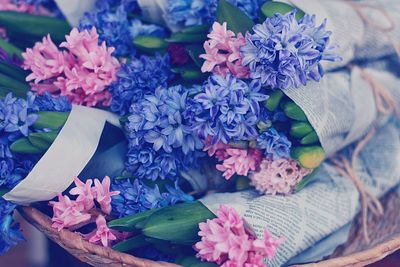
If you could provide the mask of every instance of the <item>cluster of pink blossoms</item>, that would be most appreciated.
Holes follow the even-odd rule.
[[[261,150],[254,148],[236,148],[226,144],[220,142],[215,145],[211,144],[211,139],[207,139],[204,149],[210,157],[214,155],[219,160],[223,163],[216,165],[217,170],[222,171],[225,179],[229,180],[232,176],[236,174],[246,176],[248,175],[250,171],[257,171],[261,162],[263,156]]]
[[[211,33],[206,36],[210,39],[204,43],[205,54],[199,56],[205,60],[201,69],[202,72],[212,72],[215,74],[225,77],[228,73],[232,73],[235,77],[242,78],[247,78],[249,75],[249,68],[246,66],[242,66],[242,57],[240,53],[240,47],[246,43],[245,39],[240,32],[235,38],[235,33],[227,29],[227,24],[225,21],[222,25],[217,22],[214,22]]]
[[[84,30],[80,32],[75,27],[66,37],[66,41],[60,44],[60,50],[52,41],[50,36],[44,37],[42,42],[36,43],[33,48],[29,48],[23,55],[24,61],[23,68],[32,72],[25,80],[35,82],[31,85],[33,90],[40,95],[47,91],[54,95],[62,95],[68,97],[71,102],[75,104],[90,106],[94,106],[99,105],[106,106],[110,105],[111,99],[111,95],[107,88],[116,78],[116,74],[120,66],[118,60],[111,55],[116,50],[112,47],[107,47],[104,41],[100,46],[98,42],[99,37],[94,27],[91,31]]]
[[[194,247],[197,251],[197,257],[208,262],[214,262],[219,265],[225,267],[258,267],[265,266],[264,259],[271,259],[275,256],[277,248],[285,239],[282,237],[277,239],[273,237],[269,231],[265,228],[263,240],[259,240],[248,229],[245,223],[235,209],[221,205],[217,213],[217,218],[199,224],[200,231],[198,233],[201,239]]]
[[[116,191],[110,192],[110,179],[107,175],[101,183],[98,179],[94,179],[94,185],[92,188],[93,180],[89,179],[84,183],[77,177],[74,179],[76,187],[70,190],[70,194],[77,196],[76,200],[71,200],[68,196],[58,195],[58,202],[54,201],[49,202],[53,209],[52,227],[57,228],[59,231],[64,228],[73,229],[77,229],[94,221],[95,220],[97,227],[94,231],[84,237],[90,241],[88,242],[97,243],[100,241],[103,246],[107,247],[110,241],[116,240],[118,232],[108,229],[104,215],[93,215],[96,207],[95,200],[104,214],[110,214],[111,210],[111,197],[120,193]]]
[[[251,185],[255,187],[260,193],[263,193],[275,195],[277,193],[284,194],[288,194],[292,193],[295,187],[303,178],[305,176],[311,173],[311,170],[301,167],[298,162],[292,159],[284,159],[284,158],[273,160],[270,158],[264,158],[260,165],[259,171],[255,172],[250,175]]]

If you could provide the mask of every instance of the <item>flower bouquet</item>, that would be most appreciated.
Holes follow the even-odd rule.
[[[4,232],[0,237],[3,253],[23,237],[11,217],[16,204],[31,205],[50,216],[54,231],[73,231],[89,243],[145,258],[188,266],[279,266],[286,263],[300,263],[319,260],[343,242],[331,235],[351,221],[358,209],[358,194],[380,213],[380,205],[375,199],[397,184],[400,171],[392,162],[400,150],[397,121],[393,115],[400,100],[397,86],[399,79],[389,72],[392,61],[371,56],[359,56],[357,51],[370,48],[363,41],[357,42],[329,30],[331,21],[335,29],[347,18],[342,13],[325,15],[332,5],[315,1],[322,8],[317,10],[302,1],[295,6],[279,2],[246,1],[99,1],[79,19],[78,27],[71,27],[53,2],[5,1],[4,11],[0,11],[0,22],[4,35],[0,42],[0,107],[2,212],[0,217]],[[331,236],[333,241],[313,254],[306,249]],[[356,146],[350,166],[346,158],[354,149],[353,144],[373,128],[376,135],[369,135]],[[56,1],[70,23],[78,21],[65,10],[66,2]],[[385,47],[393,44],[391,39],[376,44]],[[330,163],[323,161],[343,149]],[[343,46],[352,48],[352,54],[342,52]],[[353,61],[358,67],[340,68]],[[360,15],[348,20],[352,23],[364,17]],[[378,148],[392,144],[383,154]],[[352,6],[354,12],[361,12],[359,6]]]

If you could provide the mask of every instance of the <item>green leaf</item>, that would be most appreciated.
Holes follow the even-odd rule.
[[[269,98],[264,102],[264,106],[270,111],[273,111],[278,107],[281,100],[283,96],[283,92],[281,90],[277,90],[269,94]]]
[[[300,183],[297,184],[295,188],[295,192],[299,192],[300,191],[305,187],[317,177],[316,174],[317,170],[313,170],[313,172],[302,179]]]
[[[10,189],[2,187],[0,189],[0,197],[1,197],[10,191]]]
[[[18,88],[13,88],[2,86],[0,84],[0,97],[5,97],[9,92],[13,93],[13,96],[16,97],[21,98],[25,98],[27,93],[28,92],[24,89]]]
[[[147,211],[132,215],[122,218],[114,220],[109,222],[108,225],[109,228],[121,231],[125,231],[129,232],[141,229],[142,228],[137,226],[144,226],[142,223],[148,219],[152,214],[159,210],[160,209],[153,209]]]
[[[262,5],[261,10],[262,16],[262,20],[265,20],[265,18],[273,17],[276,13],[283,15],[290,12],[294,9],[297,9],[296,18],[298,20],[300,20],[305,14],[303,11],[298,8],[285,3],[274,1],[270,1],[272,2],[266,2],[266,3]]]
[[[201,68],[205,60],[199,57],[201,54],[205,54],[205,51],[202,45],[195,44],[191,44],[186,46],[186,49],[189,55],[197,66]]]
[[[206,35],[209,31],[210,27],[210,25],[195,25],[197,26],[193,26],[187,27],[181,30],[181,33],[191,34],[206,33]]]
[[[290,130],[290,135],[293,137],[298,138],[302,138],[313,131],[313,128],[310,123],[306,122],[305,122],[296,121],[292,123]]]
[[[283,110],[286,116],[294,120],[306,122],[308,122],[308,120],[305,114],[301,108],[298,105],[291,101],[289,101],[283,104]]]
[[[57,130],[61,128],[65,123],[69,115],[69,113],[65,112],[38,112],[39,117],[37,121],[33,124],[33,127],[37,129],[48,129]]]
[[[58,134],[58,132],[57,131],[54,131],[50,132],[45,132],[33,133],[28,136],[28,140],[35,146],[42,150],[44,150],[46,151],[51,145],[54,141]]]
[[[165,51],[168,45],[168,43],[164,40],[158,37],[152,36],[140,36],[136,38],[135,38],[133,42],[134,46],[140,50],[144,52],[149,53],[161,52]]]
[[[70,26],[66,20],[47,16],[41,16],[28,14],[19,12],[7,11],[0,11],[0,26],[6,28],[8,35],[12,37],[15,36],[24,37],[24,39],[30,38],[41,39],[44,35],[50,34],[53,41],[57,43],[61,42],[65,40],[65,35],[69,34],[71,30]]]
[[[203,81],[208,75],[209,74],[203,73],[198,69],[185,69],[181,74],[181,76],[184,81],[197,82]]]
[[[206,41],[207,37],[207,33],[190,33],[176,32],[178,33],[174,33],[169,37],[171,38],[166,39],[167,42],[178,43],[203,43]]]
[[[14,79],[23,83],[26,83],[25,79],[26,77],[29,73],[21,68],[18,67],[4,62],[0,62],[0,73],[1,73]]]
[[[198,232],[199,231],[198,224],[207,220],[215,218],[215,215],[200,202],[196,201],[191,203],[185,203],[163,208],[151,215],[148,219],[142,231],[146,236],[163,240],[170,241],[176,244],[187,244],[188,240],[193,240],[194,243],[199,239]]]
[[[50,146],[52,144],[39,137],[30,135],[29,137],[28,135],[28,140],[29,140],[31,144],[43,151],[47,151],[47,150]]]
[[[225,0],[220,0],[218,5],[217,12],[217,21],[222,24],[222,23],[227,22],[227,28],[231,30],[236,33],[240,33],[245,34],[246,32],[251,30],[254,25],[252,19],[248,17],[245,13],[235,6],[231,4]]]
[[[19,81],[12,78],[4,74],[0,73],[0,85],[1,87],[5,87],[10,89],[10,91],[18,93],[24,92],[25,97],[26,95],[26,94],[30,89],[30,87],[28,83]]]
[[[314,131],[311,132],[305,136],[300,140],[300,144],[307,145],[315,144],[319,142],[319,138],[316,132]]]
[[[19,56],[17,57],[22,58],[22,50],[21,50],[17,47],[12,44],[1,38],[0,39],[0,48],[2,48],[11,58],[14,55]]]
[[[41,154],[45,151],[33,145],[28,139],[29,138],[21,138],[12,143],[10,147],[11,151],[16,153],[27,154]]]
[[[126,252],[148,245],[148,244],[145,239],[146,238],[145,236],[140,234],[140,235],[135,236],[119,243],[113,246],[112,248],[117,251],[122,252]]]

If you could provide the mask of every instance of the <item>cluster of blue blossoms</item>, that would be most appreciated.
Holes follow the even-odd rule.
[[[108,1],[98,0],[96,3],[96,8],[90,12],[86,12],[82,19],[80,21],[79,29],[81,30],[88,29],[89,30],[96,26],[99,36],[99,42],[105,41],[107,45],[115,48],[114,56],[130,56],[134,55],[135,51],[132,40],[138,36],[147,35],[163,37],[165,33],[164,29],[158,26],[151,24],[144,24],[138,19],[130,18],[128,13],[133,12],[138,10],[138,6],[136,1],[128,0],[116,0]]]
[[[168,24],[175,25],[191,26],[200,25],[212,24],[216,19],[216,13],[219,0],[167,0],[167,9],[166,13],[165,18]],[[250,17],[254,19],[257,17],[259,9],[260,4],[266,1],[256,0],[227,0],[232,4],[238,7],[243,11]]]
[[[133,184],[129,179],[115,180],[112,186],[116,190],[121,191],[120,195],[113,197],[112,201],[114,216],[121,217],[150,209],[174,204],[179,201],[187,201],[193,199],[179,190],[178,181],[179,171],[187,170],[189,166],[194,166],[199,155],[198,151],[202,144],[191,132],[188,122],[190,115],[190,108],[188,92],[185,88],[178,86],[168,88],[167,84],[173,78],[170,62],[168,55],[155,55],[154,57],[144,56],[133,58],[127,63],[122,65],[117,75],[117,79],[109,88],[113,98],[110,109],[114,112],[118,113],[126,118],[124,123],[129,146],[126,161],[126,171],[135,178]],[[166,179],[176,185],[167,187],[161,191],[158,186],[150,187],[146,185],[146,181],[155,181],[159,179]]]
[[[15,98],[10,92],[6,97],[0,100],[0,188],[6,190],[14,187],[29,173],[40,157],[36,155],[25,155],[13,153],[10,148],[10,145],[19,138],[28,136],[32,130],[31,127],[39,117],[35,112],[44,111],[58,111],[62,112],[70,110],[71,106],[67,99],[63,97],[55,98],[48,94],[36,97],[32,94],[28,93],[27,99]],[[16,206],[0,198],[0,255],[11,247],[15,245],[17,241],[22,239],[22,235],[17,229],[17,225],[13,225],[12,216],[12,212]]]
[[[172,205],[178,202],[193,201],[192,197],[186,194],[180,189],[176,182],[174,187],[170,185],[166,185],[166,189],[165,192],[160,192],[160,188],[156,185],[153,187],[146,185],[138,179],[135,179],[133,183],[128,179],[118,179],[113,182],[111,189],[114,191],[119,191],[120,195],[113,196],[112,203],[112,214],[117,217],[120,218],[133,214],[139,213],[147,210]]]
[[[260,112],[260,102],[267,100],[268,96],[261,92],[261,85],[259,81],[255,80],[248,82],[238,79],[228,74],[225,78],[221,76],[213,75],[205,83],[202,88],[202,92],[196,95],[193,99],[201,106],[201,112],[196,115],[191,128],[196,131],[199,136],[204,139],[209,136],[213,138],[212,143],[222,142],[228,144],[231,140],[235,141],[250,140],[254,138],[258,135],[257,128]]]
[[[154,92],[155,89],[159,87],[163,87],[167,86],[167,82],[172,76],[169,55],[160,56],[162,55],[157,55],[153,57],[145,56],[144,55],[139,58],[134,57],[126,64],[122,64],[120,69],[117,74],[117,81],[110,85],[109,90],[112,95],[112,100],[110,108],[113,112],[117,113],[123,116],[129,113],[130,106],[143,98],[144,94]]]
[[[137,176],[141,178],[146,178],[154,180],[158,178],[164,179],[168,178],[174,180],[179,175],[179,171],[187,170],[190,166],[194,166],[199,153],[198,150],[202,148],[202,144],[198,138],[192,133],[189,123],[185,118],[187,107],[188,91],[181,85],[167,88],[163,87],[157,88],[153,94],[147,94],[139,101],[131,105],[131,114],[126,125],[126,129],[130,143],[127,166]]]
[[[246,34],[246,44],[240,48],[243,56],[243,65],[247,65],[250,69],[250,78],[261,80],[262,85],[275,89],[287,89],[291,87],[298,87],[306,84],[307,80],[319,81],[324,74],[323,69],[320,63],[321,60],[337,61],[341,58],[333,53],[334,46],[329,46],[329,39],[331,32],[325,30],[326,21],[317,28],[315,24],[315,16],[306,15],[298,21],[296,19],[296,10],[284,15],[277,14],[273,17],[266,19],[264,23],[253,26],[254,34]]]

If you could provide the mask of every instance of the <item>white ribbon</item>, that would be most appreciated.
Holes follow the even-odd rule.
[[[92,157],[97,149],[104,126],[106,121],[116,126],[120,127],[118,116],[109,112],[97,109],[74,105],[70,114],[64,126],[53,143],[48,150],[34,167],[27,177],[8,193],[3,196],[3,198],[14,203],[22,205],[26,205],[30,203],[49,200],[55,197],[60,192],[62,192],[70,186],[75,176],[79,175]]]
[[[96,0],[55,0],[56,3],[59,8],[62,12],[63,14],[70,24],[70,25],[74,27],[79,25],[79,22],[85,12],[92,10],[95,4]]]

